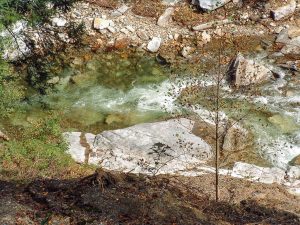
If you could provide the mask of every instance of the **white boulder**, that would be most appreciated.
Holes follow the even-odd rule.
[[[272,183],[284,183],[285,179],[285,171],[279,168],[275,167],[270,168],[266,167],[261,167],[251,164],[244,163],[240,162],[236,162],[234,166],[231,175],[234,177],[245,178],[249,180],[256,181],[258,182],[271,184]]]
[[[157,52],[159,49],[161,45],[162,39],[159,37],[153,37],[151,41],[148,43],[147,47],[148,51],[152,52],[153,53]]]
[[[112,20],[107,20],[102,18],[98,18],[98,17],[94,19],[93,25],[94,29],[99,30],[107,29],[107,28],[111,26],[112,28],[114,25],[114,24]]]
[[[129,8],[128,6],[124,4],[125,5],[123,5],[117,9],[113,11],[111,15],[115,17],[120,16],[126,13],[129,9]]]
[[[67,20],[64,18],[63,18],[56,17],[52,19],[52,25],[55,26],[59,27],[63,27],[67,24]]]
[[[232,0],[192,0],[192,4],[197,5],[200,7],[205,10],[214,10],[223,6]]]

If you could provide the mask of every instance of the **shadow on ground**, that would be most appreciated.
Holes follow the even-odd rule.
[[[208,225],[213,224],[219,225],[226,224],[288,224],[295,225],[300,224],[300,219],[296,214],[264,206],[253,200],[244,200],[237,204],[230,204],[226,202],[214,202],[204,195],[195,194],[190,190],[184,190],[176,186],[166,177],[150,177],[127,174],[110,173],[99,169],[92,176],[74,180],[36,180],[25,186],[4,182],[0,182],[0,220],[1,224],[125,224],[175,224],[179,225],[198,224]]]

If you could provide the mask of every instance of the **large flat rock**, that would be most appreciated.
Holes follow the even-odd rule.
[[[212,157],[212,151],[210,146],[203,140],[192,133],[194,122],[187,119],[182,118],[180,119],[174,119],[162,122],[140,124],[128,128],[109,131],[105,131],[95,136],[91,134],[80,135],[77,133],[66,133],[65,135],[69,144],[69,152],[76,161],[81,162],[85,161],[91,164],[98,165],[111,170],[118,170],[126,172],[130,171],[137,173],[155,174],[160,173],[175,173],[178,171],[184,171],[192,169],[204,163]],[[88,150],[89,154],[84,160],[83,157]]]

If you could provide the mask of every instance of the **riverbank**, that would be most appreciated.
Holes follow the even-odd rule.
[[[36,222],[59,220],[62,224],[92,223],[98,219],[108,224],[124,223],[135,224],[143,223],[132,210],[137,205],[148,210],[138,212],[154,224],[157,217],[164,224],[194,224],[200,221],[204,224],[260,223],[297,224],[299,193],[300,116],[299,103],[299,7],[285,17],[279,19],[270,12],[281,8],[282,1],[271,1],[265,4],[258,1],[246,1],[242,4],[233,1],[210,13],[201,11],[183,0],[176,4],[167,5],[159,1],[128,1],[117,4],[113,1],[79,1],[67,12],[58,12],[43,27],[31,28],[22,25],[20,35],[29,39],[34,52],[24,51],[30,59],[30,53],[36,54],[28,65],[26,60],[16,64],[27,93],[18,106],[20,110],[13,111],[1,121],[0,136],[5,140],[0,144],[2,165],[0,178],[9,182],[1,184],[4,205],[0,210],[1,214]],[[220,209],[213,201],[213,168],[215,124],[214,100],[218,70],[227,76],[221,84],[222,99],[220,144],[221,148],[221,198]],[[108,170],[126,172],[116,177],[116,172],[98,174],[80,180],[100,165]],[[12,48],[5,54],[12,62],[25,56],[17,49]],[[169,119],[184,117],[190,119],[189,125],[184,122],[168,127]],[[125,174],[131,172],[146,174],[159,174],[161,170],[164,175],[160,178]],[[69,30],[75,24],[83,27],[80,38]],[[186,187],[188,182],[198,192],[194,195]],[[133,202],[119,210],[116,206],[124,202]],[[96,197],[104,201],[104,206],[93,202]],[[233,210],[228,214],[224,215],[224,208]],[[11,179],[23,183],[18,187]],[[178,130],[186,132],[182,139]],[[137,199],[133,198],[132,193],[139,193]],[[7,208],[17,209],[9,214]],[[167,210],[159,204],[171,206]],[[228,73],[228,68],[233,68],[234,73]],[[46,46],[55,46],[49,52]],[[73,198],[80,198],[79,202],[73,202]],[[119,193],[126,193],[124,200]],[[70,138],[61,135],[65,131]],[[190,147],[195,144],[199,145],[194,149]],[[274,183],[269,185],[255,182]],[[252,213],[251,208],[259,209]],[[21,209],[21,215],[15,212]]]

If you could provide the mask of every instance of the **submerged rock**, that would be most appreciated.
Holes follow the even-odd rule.
[[[229,79],[236,87],[243,86],[247,86],[247,85],[260,83],[269,79],[272,75],[272,74],[271,70],[254,60],[244,58],[244,56],[243,55],[239,53],[234,60],[232,60],[227,73],[229,77]]]

